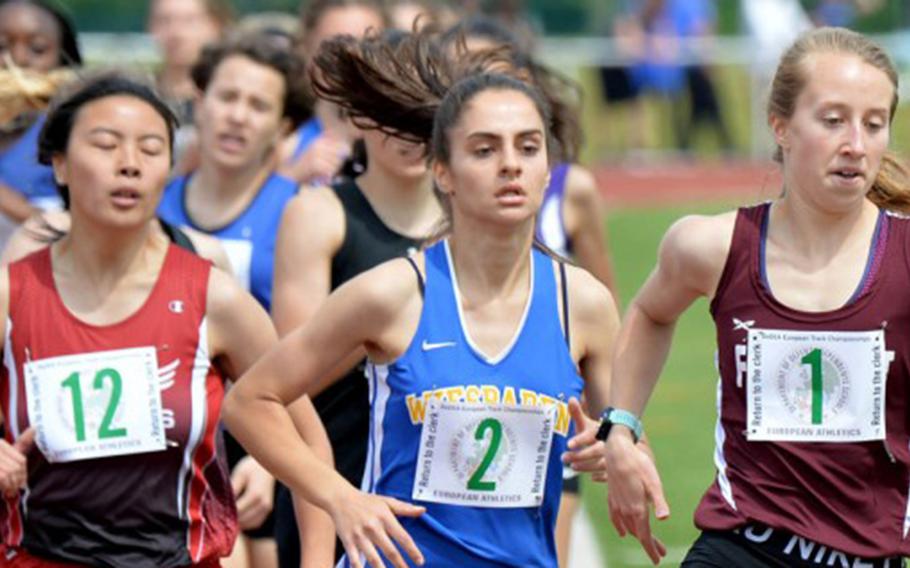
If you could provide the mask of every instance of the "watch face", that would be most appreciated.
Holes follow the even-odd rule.
[[[595,435],[595,439],[602,441],[606,441],[612,426],[612,423],[606,418],[602,419],[598,430]]]

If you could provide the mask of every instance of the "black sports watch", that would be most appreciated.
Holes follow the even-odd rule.
[[[635,443],[637,443],[643,434],[643,426],[639,418],[630,412],[612,407],[607,407],[601,414],[601,420],[599,428],[595,435],[596,440],[606,441],[614,424],[626,426],[631,432]]]

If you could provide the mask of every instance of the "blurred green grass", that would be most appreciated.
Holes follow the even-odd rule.
[[[676,566],[697,535],[692,519],[697,502],[713,480],[714,472],[713,464],[716,374],[714,367],[715,336],[706,301],[700,300],[688,310],[678,323],[669,360],[644,416],[645,426],[656,454],[665,492],[671,507],[671,517],[657,526],[657,533],[670,550],[665,566]],[[626,306],[654,266],[658,243],[666,230],[678,217],[693,213],[716,213],[736,206],[722,203],[708,204],[701,203],[665,208],[620,209],[609,212],[606,222],[622,305]],[[610,524],[604,486],[587,482],[584,489],[584,499],[610,568],[642,566],[650,563],[634,538],[619,539]]]

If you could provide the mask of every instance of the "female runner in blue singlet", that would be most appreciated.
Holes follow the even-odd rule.
[[[394,566],[556,566],[554,528],[561,486],[561,462],[572,417],[588,428],[577,399],[583,388],[594,403],[602,405],[609,378],[609,355],[618,319],[610,292],[584,270],[559,263],[533,246],[534,220],[548,178],[551,137],[547,105],[535,87],[501,74],[475,74],[458,81],[447,90],[453,74],[421,41],[405,41],[396,48],[362,54],[354,42],[339,39],[332,56],[370,73],[353,73],[342,81],[349,89],[361,89],[366,103],[337,100],[362,125],[381,115],[384,130],[417,139],[428,139],[435,180],[451,216],[448,236],[414,257],[389,261],[351,280],[331,295],[307,325],[285,337],[280,347],[261,360],[231,394],[225,421],[258,459],[293,490],[331,513],[351,566],[383,566],[383,557]],[[364,491],[359,491],[315,459],[288,419],[285,406],[303,394],[319,392],[331,382],[331,370],[353,350],[363,347],[368,355],[372,426]],[[397,80],[368,81],[377,75]]]
[[[615,281],[604,228],[603,200],[592,172],[578,163],[583,138],[580,125],[580,86],[557,72],[535,61],[517,36],[498,20],[483,15],[464,19],[441,36],[441,42],[451,57],[462,58],[485,49],[506,47],[511,50],[511,65],[518,73],[528,77],[541,91],[552,108],[552,129],[559,142],[558,153],[554,158],[550,176],[537,217],[535,236],[540,243],[563,257],[572,259],[599,279],[616,294]],[[569,565],[571,535],[581,503],[579,475],[567,466],[564,471],[563,495],[557,522],[557,543],[561,567]]]

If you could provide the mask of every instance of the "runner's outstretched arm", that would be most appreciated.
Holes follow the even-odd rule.
[[[422,564],[423,558],[413,541],[396,519],[396,515],[418,516],[424,509],[393,499],[360,492],[328,465],[317,458],[296,430],[285,407],[303,395],[317,393],[331,381],[329,371],[358,346],[365,346],[374,360],[384,360],[384,345],[406,343],[399,335],[415,332],[401,332],[402,321],[418,321],[422,302],[412,270],[406,261],[400,259],[386,263],[351,280],[331,295],[306,326],[291,333],[246,373],[232,390],[225,403],[225,422],[241,443],[295,493],[320,507],[331,515],[352,566],[359,567],[362,554],[373,567],[383,566],[378,550],[396,567],[407,567],[395,543],[415,562]]]
[[[210,336],[212,341],[212,352],[230,377],[239,377],[257,360],[277,342],[276,332],[266,313],[252,297],[241,290],[231,276],[217,269],[212,269],[209,285]],[[312,533],[324,538],[305,540],[302,553],[307,560],[307,567],[331,567],[334,563],[334,527],[330,518],[320,509],[309,507],[301,510],[301,518]],[[289,415],[296,430],[304,435],[316,458],[331,468],[332,454],[328,439],[309,398],[303,397],[289,409]],[[258,526],[273,506],[273,486],[266,486],[264,491],[250,492],[245,499],[242,493],[238,500],[238,516],[248,519],[251,526]],[[256,473],[256,468],[251,464],[251,470]]]
[[[641,416],[667,359],[676,323],[681,314],[699,297],[712,297],[720,280],[732,236],[735,212],[712,217],[687,217],[674,224],[665,235],[658,254],[658,264],[630,306],[618,336],[612,372],[611,405]],[[635,444],[630,430],[624,427],[614,427],[602,448],[604,471],[600,479],[609,479],[609,500],[611,519],[619,534],[632,533],[639,540],[653,562],[658,563],[660,558],[659,544],[650,528],[650,509],[653,505],[658,520],[670,516],[654,461]],[[589,431],[585,440],[574,440],[573,446],[591,442],[592,435]]]

